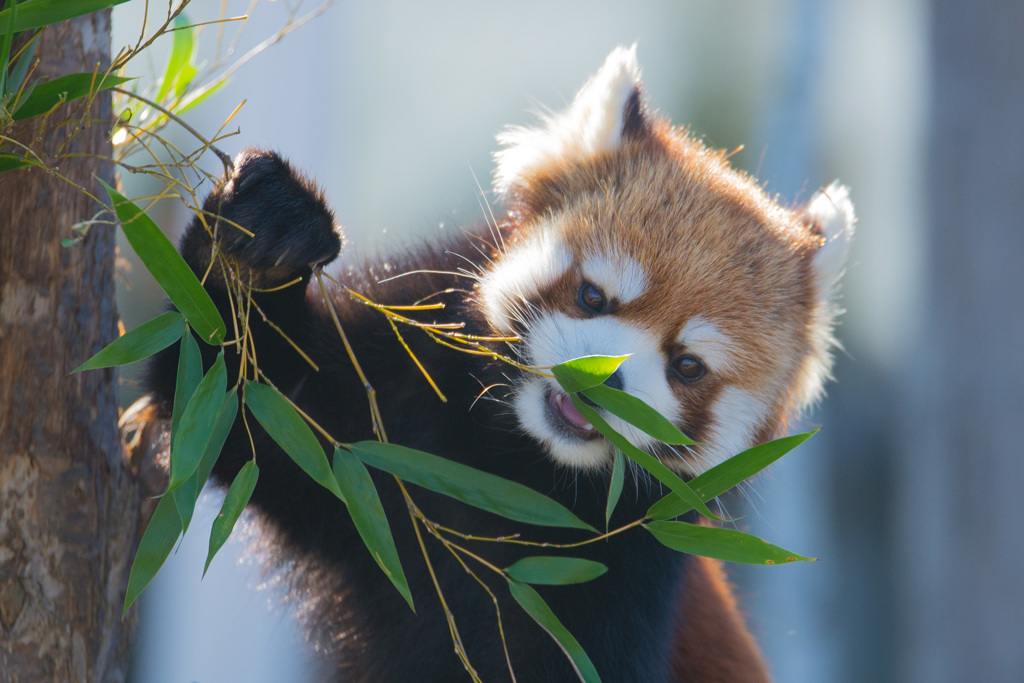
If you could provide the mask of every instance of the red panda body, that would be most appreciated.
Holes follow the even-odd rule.
[[[345,266],[336,277],[354,290],[382,304],[443,303],[445,308],[409,314],[425,322],[460,325],[467,334],[520,340],[490,343],[494,352],[540,367],[588,354],[632,355],[608,381],[656,408],[704,446],[672,450],[611,415],[606,419],[633,442],[688,477],[782,431],[787,417],[816,398],[830,369],[833,294],[854,218],[844,187],[830,186],[799,212],[780,207],[751,179],[731,169],[724,158],[646,111],[633,50],[618,49],[566,110],[547,119],[538,128],[509,130],[500,137],[495,186],[507,208],[499,222],[393,259],[388,274],[375,264]],[[337,666],[339,681],[447,681],[467,679],[464,663],[455,655],[437,588],[444,594],[470,665],[485,680],[554,681],[574,680],[574,669],[549,636],[513,603],[501,581],[486,580],[500,609],[502,630],[498,630],[494,601],[451,553],[434,543],[427,568],[402,496],[391,478],[374,475],[418,609],[411,613],[362,545],[343,504],[305,477],[263,432],[253,429],[261,476],[252,499],[305,597],[320,650]],[[442,405],[380,313],[335,288],[327,292],[377,396],[388,438],[523,483],[556,499],[592,525],[602,526],[613,452],[551,379],[481,356],[454,352],[409,329],[403,339],[450,400]],[[260,366],[279,390],[344,443],[375,438],[363,385],[349,360],[309,266],[331,260],[342,244],[326,202],[316,189],[273,153],[248,152],[239,157],[234,175],[207,198],[206,210],[250,229],[253,239],[223,228],[218,247],[238,266],[238,274],[269,290],[298,276],[302,284],[257,295],[261,312],[318,364],[317,372],[268,323],[250,322]],[[640,529],[572,551],[609,567],[607,574],[587,584],[537,589],[589,655],[604,681],[763,681],[768,675],[715,563],[665,549]],[[580,541],[579,532],[533,528],[481,512],[439,495],[414,488],[414,498],[427,517],[468,534],[490,537],[518,534],[557,543]],[[662,492],[639,472],[628,481],[611,526],[639,519]],[[253,454],[247,432],[237,424],[213,473],[225,484]],[[184,236],[181,250],[197,274],[207,273],[212,249],[208,233],[196,219]],[[174,393],[174,349],[154,361],[150,388],[168,406]],[[519,545],[466,542],[495,566],[507,567],[525,554]],[[222,279],[214,275],[206,286],[226,317],[233,311]],[[464,267],[483,244],[485,258],[474,273]]]

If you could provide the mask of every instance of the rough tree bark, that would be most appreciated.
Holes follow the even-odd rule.
[[[116,681],[126,678],[132,620],[121,621],[124,587],[140,528],[140,486],[123,463],[118,427],[117,374],[111,369],[68,376],[70,371],[118,334],[114,298],[114,232],[107,226],[95,226],[84,240],[71,248],[61,247],[61,239],[72,236],[68,227],[93,215],[99,206],[72,184],[37,169],[12,171],[0,175],[0,673],[5,680]],[[30,144],[49,164],[74,183],[101,197],[102,189],[94,176],[113,182],[113,165],[98,159],[112,154],[108,138],[111,110],[109,96],[97,97],[86,120],[75,105],[57,110],[44,122],[30,120],[13,131],[12,137]],[[105,66],[110,60],[110,15],[108,10],[45,29],[35,55],[41,60],[35,74],[53,76]],[[51,155],[63,146],[61,159]]]

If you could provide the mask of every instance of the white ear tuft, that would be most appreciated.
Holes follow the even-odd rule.
[[[549,165],[582,160],[604,151],[615,149],[621,141],[624,121],[631,98],[638,98],[634,106],[639,107],[640,74],[635,44],[628,48],[618,47],[609,54],[600,70],[584,85],[566,110],[542,118],[543,126],[538,128],[510,127],[496,137],[503,149],[495,153],[496,165],[494,187],[498,193],[504,193],[519,180]]]
[[[815,193],[805,210],[806,217],[813,222],[815,230],[819,231],[824,241],[814,257],[814,270],[819,289],[825,299],[829,297],[843,272],[849,243],[854,233],[855,215],[848,188],[835,182],[829,186]]]

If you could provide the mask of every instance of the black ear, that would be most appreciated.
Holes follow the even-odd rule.
[[[640,86],[638,84],[627,99],[623,109],[621,135],[623,139],[638,139],[650,135],[650,123],[646,105],[643,98]]]

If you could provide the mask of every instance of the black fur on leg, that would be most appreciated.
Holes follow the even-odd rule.
[[[273,151],[248,148],[236,157],[234,171],[206,199],[203,206],[204,216],[194,218],[182,240],[181,251],[195,270],[203,272],[211,257],[211,239],[206,226],[210,224],[222,252],[242,266],[250,268],[255,287],[271,287],[311,273],[311,266],[327,264],[338,255],[343,241],[321,189]],[[250,237],[236,226],[252,232]]]

